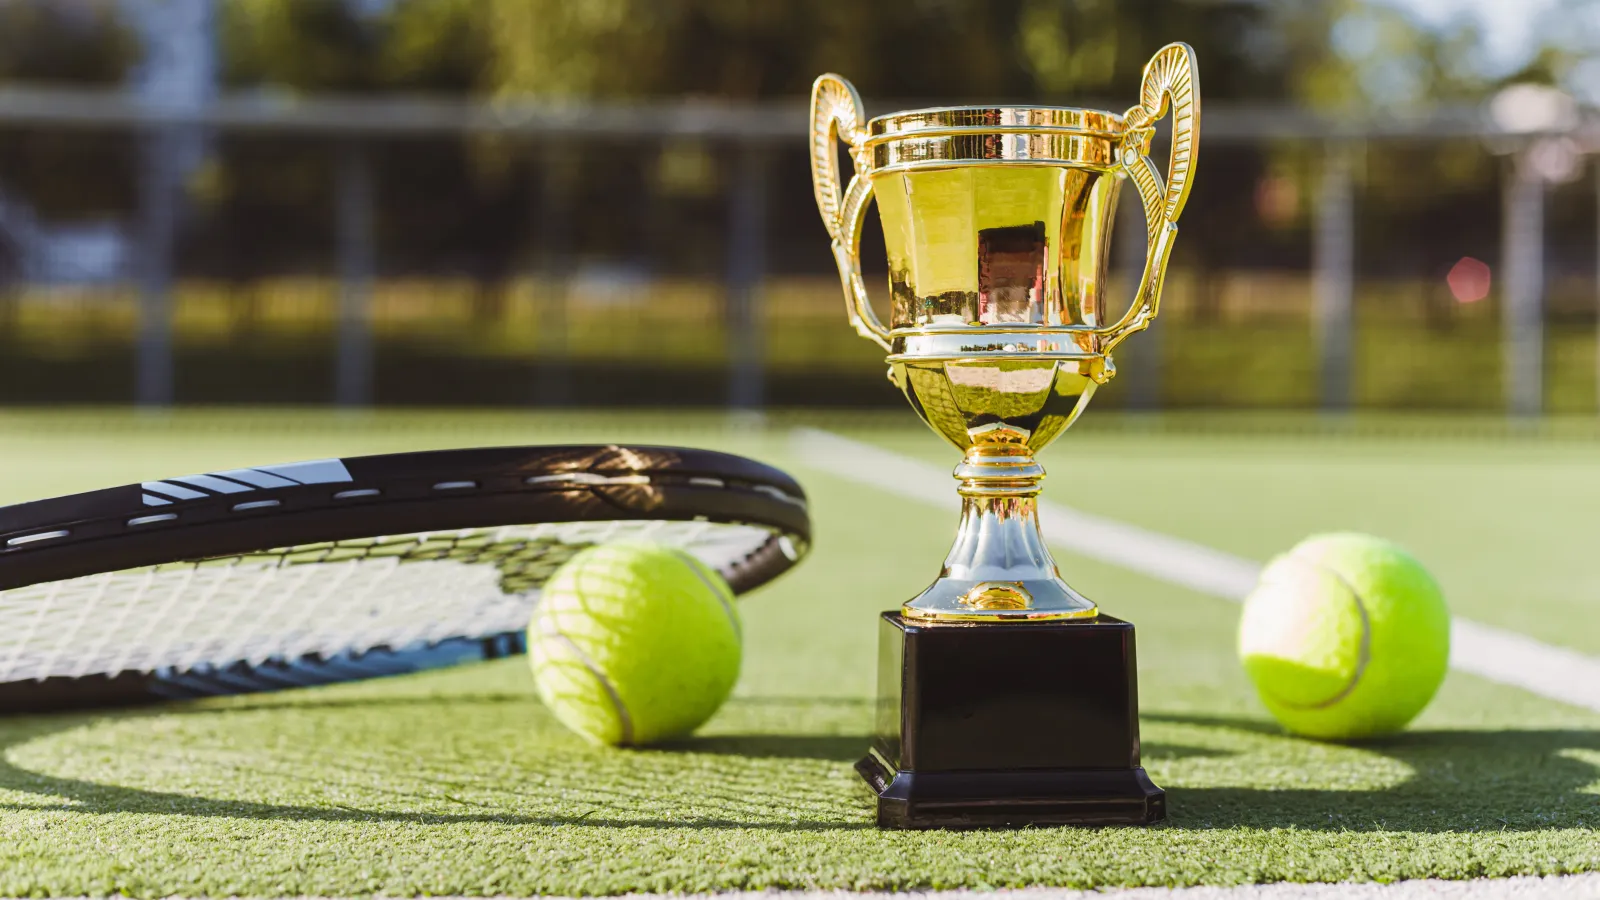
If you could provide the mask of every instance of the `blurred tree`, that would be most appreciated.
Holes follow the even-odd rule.
[[[1128,97],[1136,88],[1140,70],[1153,50],[1170,40],[1183,39],[1195,44],[1207,61],[1208,92],[1239,98],[1283,83],[1259,66],[1250,33],[1268,25],[1266,7],[1250,0],[1220,0],[1203,4],[1173,0],[920,0],[906,3],[871,4],[845,0],[490,0],[494,62],[486,85],[497,92],[546,96],[636,97],[691,94],[747,99],[804,95],[817,72],[832,70],[847,74],[865,93],[881,98]]]
[[[1389,0],[1263,3],[1258,0],[907,0],[893,4],[833,0],[245,0],[221,6],[222,40],[229,82],[304,90],[413,90],[618,99],[672,96],[714,96],[742,100],[803,95],[817,71],[842,71],[870,95],[885,98],[1113,98],[1126,95],[1152,50],[1173,39],[1193,43],[1205,62],[1207,97],[1225,101],[1295,102],[1330,111],[1399,111],[1430,103],[1480,100],[1507,78],[1559,81],[1597,56],[1595,28],[1575,28],[1576,10],[1595,0],[1561,0],[1545,17],[1546,48],[1519,73],[1489,72],[1481,26],[1467,18],[1427,26]],[[0,0],[5,7],[29,10],[53,8],[41,1]],[[48,43],[32,43],[37,55],[49,55]]]
[[[1321,4],[1287,3],[1276,6],[1270,30],[1277,38],[1281,52],[1296,60],[1289,70],[1289,98],[1315,109],[1339,113],[1401,113],[1431,105],[1480,101],[1496,83],[1484,65],[1484,34],[1475,19],[1458,18],[1441,27],[1429,27],[1389,3],[1370,0],[1332,0]]]
[[[408,2],[359,2],[355,0],[241,0],[220,5],[219,33],[226,83],[235,88],[311,94],[470,93],[480,85],[490,47],[482,5],[469,0],[412,0]],[[426,269],[475,267],[480,249],[505,257],[517,234],[518,196],[508,181],[504,156],[462,140],[382,142],[369,148],[368,158],[374,169],[380,261],[390,271],[402,263]],[[324,141],[250,136],[224,140],[215,192],[214,228],[190,238],[198,254],[218,261],[230,273],[333,264],[327,249],[333,246],[330,201],[339,149]]]
[[[0,0],[0,80],[89,84],[110,84],[120,81],[131,64],[140,56],[136,45],[118,23],[113,2],[94,0],[55,3],[50,0]]]
[[[307,92],[323,91],[364,92],[384,90],[466,92],[479,84],[489,48],[481,5],[467,0],[423,0],[367,5],[346,0],[247,0],[223,5],[219,38],[225,63],[225,81],[238,86],[263,86]]]
[[[17,214],[52,219],[78,219],[126,207],[131,201],[129,142],[120,133],[112,136],[48,129],[16,129],[0,138],[0,202],[15,204]],[[106,85],[118,83],[140,55],[137,45],[118,23],[114,3],[89,0],[56,3],[49,0],[0,0],[0,82]]]
[[[269,85],[279,88],[304,91],[364,91],[380,87],[377,73],[384,42],[383,23],[360,16],[350,5],[336,0],[255,0],[222,6],[219,26],[225,82],[240,85]]]
[[[1124,108],[1134,100],[1141,68],[1153,50],[1172,39],[1193,43],[1202,58],[1205,97],[1210,103],[1299,104],[1332,113],[1400,114],[1438,103],[1477,104],[1508,79],[1572,83],[1597,58],[1593,41],[1562,16],[1591,0],[1562,0],[1543,28],[1549,45],[1520,71],[1495,73],[1482,65],[1484,35],[1471,21],[1425,26],[1387,0],[905,0],[889,3],[848,0],[234,0],[217,4],[224,82],[233,87],[306,92],[417,92],[626,102],[691,97],[754,101],[801,98],[821,70],[846,73],[879,111],[903,102],[1043,101]],[[435,241],[439,249],[457,239],[510,247],[525,222],[534,168],[523,148],[482,141],[387,144],[378,162],[380,186],[405,181],[405,191],[379,191],[386,244]],[[1188,231],[1179,255],[1224,264],[1301,252],[1322,148],[1276,146],[1208,151],[1196,200],[1240,227]],[[138,54],[116,27],[112,0],[0,0],[0,79],[117,81]],[[305,142],[250,138],[262,152],[237,153],[223,145],[224,164],[211,185],[215,203],[233,206],[240,259],[255,259],[266,234],[318,233],[326,224],[329,149]],[[1495,161],[1469,142],[1389,146],[1362,171],[1367,191],[1382,194],[1384,216],[1362,218],[1362,233],[1383,247],[1419,228],[1444,200],[1467,210],[1494,196]],[[46,153],[13,141],[0,148],[0,175],[51,198],[46,206],[71,208],[73,193],[118,193],[98,185],[116,166],[68,177],[21,173],[19,158]],[[684,142],[652,155],[636,147],[638,167],[679,188],[683,171],[711,172],[683,196],[714,194],[721,161],[707,162],[715,149]]]
[[[1320,3],[1285,3],[1274,6],[1268,29],[1274,54],[1293,61],[1285,69],[1286,101],[1333,116],[1404,117],[1442,106],[1472,107],[1493,94],[1499,80],[1485,63],[1484,35],[1476,20],[1462,17],[1430,27],[1391,3],[1374,0],[1331,0]],[[1426,276],[1436,269],[1440,275],[1465,252],[1492,253],[1483,243],[1496,229],[1497,178],[1495,160],[1478,141],[1415,141],[1356,147],[1358,163],[1353,174],[1362,197],[1370,201],[1358,207],[1358,253],[1364,271]],[[1327,147],[1281,143],[1269,146],[1261,179],[1272,179],[1300,198],[1298,214],[1270,223],[1268,241],[1299,241],[1316,212],[1316,199]],[[1453,228],[1437,228],[1437,222],[1447,218],[1459,224]]]

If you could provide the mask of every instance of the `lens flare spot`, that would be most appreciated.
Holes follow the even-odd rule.
[[[1462,257],[1450,270],[1446,279],[1452,294],[1457,302],[1463,304],[1477,302],[1487,296],[1491,287],[1491,268],[1481,260],[1470,257]]]

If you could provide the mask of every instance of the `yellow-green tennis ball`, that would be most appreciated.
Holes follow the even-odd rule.
[[[1355,739],[1401,730],[1430,702],[1445,676],[1449,654],[1450,614],[1439,586],[1421,564],[1398,546],[1367,534],[1337,533],[1310,537],[1270,563],[1245,603],[1238,634],[1238,653],[1267,710],[1290,732],[1321,739]]]
[[[528,653],[540,696],[562,723],[593,742],[614,745],[639,745],[687,735],[712,716],[728,697],[738,677],[741,659],[741,631],[731,589],[715,571],[686,552],[654,544],[622,542],[584,549],[558,569],[545,585],[528,630]]]

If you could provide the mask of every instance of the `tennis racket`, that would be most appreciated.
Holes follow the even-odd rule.
[[[810,528],[804,492],[786,473],[741,457],[703,450],[612,445],[483,448],[320,460],[188,475],[0,508],[0,714],[123,705],[327,684],[410,672],[524,652],[523,633],[543,583],[561,563],[585,547],[622,539],[658,541],[693,554],[721,573],[737,593],[759,586],[795,565],[807,551]]]

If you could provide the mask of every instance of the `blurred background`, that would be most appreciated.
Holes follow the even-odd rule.
[[[1157,326],[1118,351],[1122,373],[1096,404],[1127,409],[1423,410],[1596,416],[1600,406],[1600,3],[1581,0],[901,0],[0,0],[0,404],[318,404],[348,406],[679,406],[741,409],[900,406],[875,347],[851,333],[809,180],[805,104],[811,78],[830,69],[853,79],[874,114],[920,105],[1010,101],[1125,109],[1134,102],[1144,61],[1166,41],[1188,40],[1200,54],[1205,107],[1198,170]],[[1143,260],[1143,224],[1136,204],[1123,203],[1114,284],[1125,295]],[[884,285],[881,237],[868,235],[870,285]]]

